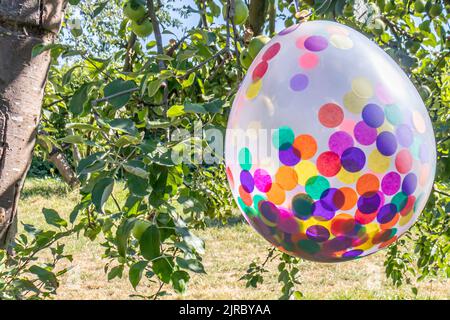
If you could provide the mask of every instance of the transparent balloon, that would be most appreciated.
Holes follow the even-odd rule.
[[[267,240],[286,253],[314,261],[336,262],[359,258],[373,253],[393,243],[413,225],[425,205],[433,184],[436,161],[435,141],[431,122],[420,96],[412,83],[390,56],[362,34],[341,24],[325,21],[314,21],[292,26],[279,33],[257,55],[239,89],[233,104],[228,123],[225,154],[227,175],[235,200],[250,225]]]

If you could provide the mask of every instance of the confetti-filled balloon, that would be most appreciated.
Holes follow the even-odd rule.
[[[314,21],[292,26],[276,35],[257,55],[239,89],[230,114],[226,140],[226,155],[227,175],[234,196],[247,221],[266,239],[284,252],[311,260],[325,262],[340,262],[369,255],[389,245],[410,228],[424,207],[433,184],[436,158],[434,134],[428,114],[419,94],[405,74],[385,52],[364,36],[352,29],[334,22]]]

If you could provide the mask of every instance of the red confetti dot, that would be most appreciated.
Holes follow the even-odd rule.
[[[342,108],[337,105],[338,104],[331,103],[327,103],[320,108],[318,116],[320,121],[322,125],[329,128],[333,128],[339,126],[342,122],[344,118],[344,114]]]
[[[263,61],[268,61],[277,55],[280,50],[281,46],[278,42],[270,46],[263,55],[262,58]]]
[[[412,166],[412,157],[410,153],[407,149],[402,149],[396,156],[395,161],[396,169],[397,169],[399,173],[403,174],[407,173],[411,170]]]
[[[252,80],[255,81],[259,80],[260,79],[264,76],[268,69],[268,64],[266,61],[262,61],[257,65],[253,71],[252,76]]]
[[[318,171],[324,176],[326,177],[330,177],[334,176],[339,172],[341,168],[341,164],[340,157],[335,153],[331,151],[326,151],[319,155],[319,156],[316,163]]]
[[[363,213],[359,210],[356,210],[355,217],[355,221],[360,224],[364,225],[369,223],[373,221],[376,217],[378,213],[376,210],[375,212],[368,214]]]
[[[229,167],[226,167],[226,174],[228,178],[229,184],[230,182],[230,186],[233,190],[234,188],[234,179],[231,171]]]

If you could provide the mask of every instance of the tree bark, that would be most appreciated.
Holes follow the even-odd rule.
[[[36,57],[31,56],[32,49],[35,45],[51,43],[58,33],[66,4],[64,0],[0,0],[0,248],[7,248],[9,244],[15,235],[17,222],[17,207],[20,194],[26,174],[29,168],[35,142],[36,130],[40,117],[41,107],[50,61],[50,55],[48,51]]]

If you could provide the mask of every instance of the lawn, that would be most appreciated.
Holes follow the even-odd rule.
[[[241,220],[235,219],[230,225],[211,227],[197,233],[206,242],[206,252],[204,259],[207,275],[193,275],[187,293],[182,296],[172,294],[165,298],[174,299],[275,299],[280,295],[280,286],[277,282],[276,261],[268,264],[269,271],[266,275],[264,283],[255,289],[245,287],[245,281],[238,281],[252,261],[264,259],[268,243]],[[302,284],[296,288],[303,293],[305,299],[410,299],[414,297],[409,286],[395,288],[385,278],[383,264],[385,252],[381,252],[357,261],[335,264],[321,264],[304,261],[299,266]],[[108,282],[104,270],[105,261],[101,257],[102,253],[101,240],[93,242],[81,236],[65,240],[66,249],[74,258],[70,271],[63,277],[56,299],[127,299],[135,292],[126,278],[113,280]],[[27,179],[19,208],[20,220],[25,223],[31,223],[41,226],[46,223],[41,212],[43,207],[55,209],[64,216],[68,215],[77,200],[77,191],[68,191],[63,183],[52,179]],[[450,279],[434,279],[418,283],[418,299],[450,299]],[[148,294],[156,288],[140,286],[138,292]],[[120,187],[116,189],[120,198]]]

